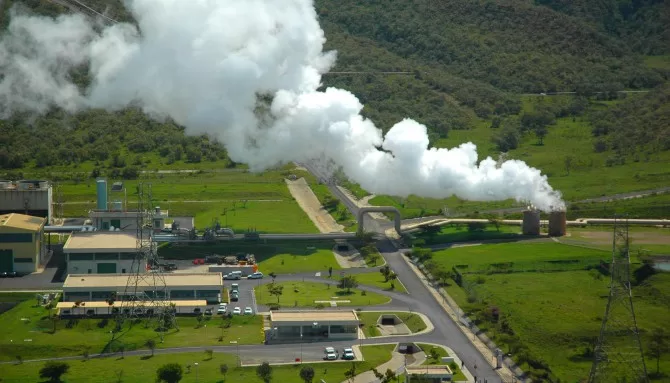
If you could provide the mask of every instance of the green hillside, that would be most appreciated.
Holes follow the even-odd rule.
[[[354,92],[365,105],[363,113],[384,130],[408,116],[428,125],[433,146],[450,147],[470,140],[478,145],[481,157],[507,152],[507,158],[518,158],[542,169],[569,200],[666,186],[670,180],[669,108],[670,40],[668,33],[668,4],[662,1],[581,1],[549,0],[457,1],[405,0],[393,1],[315,0],[317,11],[328,40],[325,48],[338,50],[338,62],[332,72],[368,72],[352,74],[335,73],[324,76],[324,86],[337,86]],[[0,123],[0,169],[29,172],[49,170],[80,171],[122,175],[126,167],[171,168],[210,168],[233,167],[222,144],[206,137],[184,137],[183,129],[170,122],[155,123],[134,109],[119,113],[91,111],[72,117],[57,111],[33,120],[21,115]],[[10,6],[18,4],[39,14],[53,16],[70,10],[45,0],[4,0],[1,24],[7,26]],[[119,1],[89,0],[85,3],[117,20],[132,21]],[[418,205],[443,206],[446,202],[413,199]],[[556,91],[577,93],[559,96],[540,96]],[[622,89],[649,93],[619,93]],[[410,72],[406,74],[383,74],[379,72]],[[505,202],[489,206],[499,207],[511,204]]]

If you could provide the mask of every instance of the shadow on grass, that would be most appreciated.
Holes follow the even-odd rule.
[[[142,360],[148,360],[154,357],[153,356],[153,355],[145,355],[139,358]]]

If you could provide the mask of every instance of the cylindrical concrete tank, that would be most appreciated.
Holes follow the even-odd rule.
[[[566,211],[555,211],[550,213],[549,218],[549,223],[548,221],[549,226],[548,230],[550,236],[556,237],[565,236],[566,234]]]
[[[525,235],[540,235],[540,216],[539,211],[533,210],[527,210],[523,212],[522,233]]]
[[[97,181],[97,209],[100,210],[107,210],[107,181],[104,179],[100,179],[98,180]]]

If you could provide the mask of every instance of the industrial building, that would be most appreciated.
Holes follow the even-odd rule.
[[[52,186],[48,181],[42,180],[30,180],[12,181],[0,180],[0,214],[18,213],[33,216],[46,218],[48,224],[52,223],[52,205],[53,201]]]
[[[58,302],[56,306],[59,316],[89,316],[93,315],[100,316],[112,315],[118,313],[123,306],[123,303],[119,301],[112,302],[111,306],[108,302],[103,301],[85,302],[81,301],[78,305],[74,302]],[[207,304],[207,300],[188,300],[184,301],[171,301],[165,302],[174,308],[176,314],[195,314],[203,312],[206,308]],[[147,311],[151,310],[151,304],[148,304]]]
[[[136,233],[122,232],[74,232],[66,242],[63,248],[66,258],[68,274],[99,274],[130,273],[137,250],[138,244]],[[144,267],[139,271],[145,271]]]
[[[43,232],[46,218],[13,213],[0,215],[0,272],[15,272],[20,274],[35,272],[46,260],[47,253],[43,241]]]
[[[97,198],[96,209],[89,211],[90,224],[98,230],[111,231],[136,231],[138,219],[142,213],[136,210],[127,210],[126,193],[122,183],[118,182],[113,184],[110,193],[106,179],[97,179],[96,184]],[[157,232],[162,230],[165,225],[165,221],[168,216],[168,211],[162,211],[160,207],[156,207],[151,211],[152,221],[152,229]],[[112,201],[109,201],[111,195]]]
[[[113,296],[125,296],[126,288],[130,275],[116,274],[70,274],[66,279],[63,285],[63,302],[103,302]],[[220,303],[223,286],[221,273],[180,273],[178,274],[163,274],[162,277],[165,281],[167,298],[172,301],[192,301],[203,300],[210,304]],[[141,279],[137,288],[149,296],[155,294],[156,287],[153,282],[153,278]]]
[[[300,342],[335,340],[351,340],[358,339],[358,330],[360,321],[355,311],[271,311],[270,316],[271,329],[266,333],[266,338],[268,342],[278,343],[285,342]]]

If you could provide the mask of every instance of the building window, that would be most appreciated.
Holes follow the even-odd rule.
[[[194,298],[194,294],[193,290],[171,290],[170,293],[170,298],[173,299],[183,299],[185,298],[192,299]]]
[[[121,227],[121,223],[120,219],[112,219],[110,224],[115,228],[119,228]]]
[[[0,233],[0,243],[29,243],[33,241],[33,235],[26,233]]]
[[[95,256],[95,260],[118,260],[118,253],[96,253]]]
[[[94,258],[94,254],[90,253],[76,253],[78,254],[69,253],[68,256],[69,261],[78,261],[93,260]]]
[[[31,258],[14,258],[14,262],[17,263],[33,263],[33,259]]]
[[[88,274],[92,274],[92,269],[88,269]]]
[[[222,292],[218,290],[197,290],[197,297],[199,298],[218,297],[218,293],[219,294]]]
[[[122,269],[122,273],[125,274],[126,273],[126,269]]]
[[[102,222],[102,229],[105,230],[109,230],[110,224],[109,226],[109,222]]]

